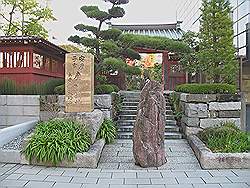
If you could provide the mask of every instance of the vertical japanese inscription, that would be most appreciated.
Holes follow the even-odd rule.
[[[65,111],[68,112],[89,112],[93,111],[93,107],[94,83],[94,56],[88,53],[70,53],[66,55],[65,74]]]

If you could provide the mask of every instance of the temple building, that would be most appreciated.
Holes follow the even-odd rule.
[[[21,84],[38,83],[44,82],[50,79],[55,78],[64,78],[64,72],[65,54],[68,52],[48,41],[38,37],[28,36],[0,36],[0,81],[5,79],[9,79],[13,80],[17,83]]]

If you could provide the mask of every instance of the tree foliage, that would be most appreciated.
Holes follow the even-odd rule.
[[[198,57],[201,64],[205,66],[206,72],[209,77],[212,81],[217,83],[222,82],[231,83],[235,82],[237,71],[237,63],[235,59],[235,49],[233,43],[233,23],[230,17],[231,9],[229,1],[219,0],[203,0],[202,6],[201,25],[199,37],[200,40]]]
[[[125,13],[124,9],[120,5],[128,3],[128,0],[104,0],[107,2],[111,3],[111,7],[106,11],[101,10],[96,6],[82,6],[81,9],[82,11],[87,17],[98,21],[99,23],[97,27],[89,25],[79,24],[75,26],[75,30],[90,34],[88,37],[84,36],[79,36],[77,35],[69,37],[69,40],[75,43],[80,44],[88,48],[88,51],[95,56],[95,71],[97,75],[101,71],[109,72],[111,73],[117,71],[131,72],[129,67],[125,62],[125,58],[136,59],[140,59],[140,55],[132,49],[130,45],[126,44],[120,42],[119,39],[122,34],[120,30],[116,29],[112,29],[102,30],[102,27],[105,22],[113,19],[123,17]]]
[[[32,35],[39,36],[44,38],[48,38],[48,32],[42,24],[48,21],[55,20],[52,11],[46,4],[45,0],[40,1],[36,0],[0,0],[0,4],[2,5],[2,9],[0,9],[0,20],[2,20],[0,24],[0,29],[6,36],[11,35]]]
[[[190,31],[186,33],[185,33],[182,39],[184,43],[185,42],[190,48],[190,51],[186,52],[187,53],[182,53],[182,55],[180,61],[181,64],[183,69],[187,71],[189,73],[196,73],[200,72],[201,69],[202,71],[203,66],[200,66],[197,55],[198,55],[199,45],[198,33],[195,33]]]
[[[58,46],[69,52],[77,53],[78,52],[82,52],[83,50],[76,46],[69,44],[63,44],[65,45],[60,45]]]

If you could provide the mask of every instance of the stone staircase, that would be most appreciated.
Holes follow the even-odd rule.
[[[118,126],[118,138],[121,139],[132,139],[132,132],[134,124],[136,120],[137,110],[137,106],[139,102],[139,100],[140,92],[135,92],[124,91],[120,92],[120,94],[123,99],[122,108],[122,109],[119,115]],[[181,139],[182,135],[179,128],[176,124],[171,107],[169,102],[168,95],[165,95],[166,101],[166,119],[165,134],[165,138],[168,139]]]

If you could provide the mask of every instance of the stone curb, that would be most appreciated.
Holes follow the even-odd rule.
[[[100,157],[105,144],[105,141],[106,140],[102,139],[97,141],[92,145],[91,144],[89,151],[87,152],[81,153],[77,153],[74,162],[64,161],[60,164],[56,166],[61,167],[73,167],[92,168],[97,168]],[[30,162],[24,158],[26,157],[20,152],[22,151],[14,150],[6,150],[0,149],[0,162],[9,163],[13,163],[29,165],[44,165],[34,162]]]
[[[188,141],[196,156],[199,161],[202,168],[205,169],[250,169],[250,153],[214,153],[195,135],[190,135],[192,136],[188,136]]]

